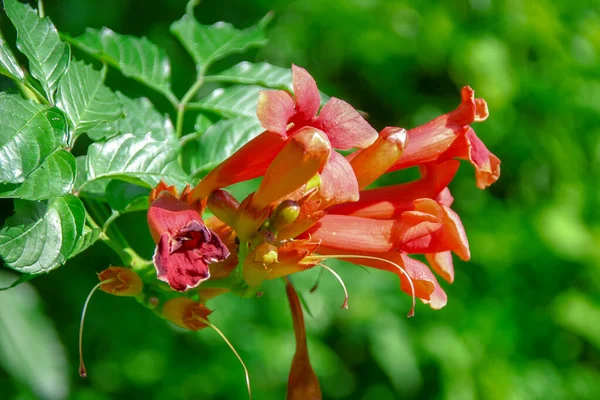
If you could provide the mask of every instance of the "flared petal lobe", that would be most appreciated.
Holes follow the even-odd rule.
[[[107,282],[100,285],[100,290],[113,295],[120,296],[137,296],[142,292],[143,286],[142,280],[140,278],[135,272],[128,268],[111,266],[98,274],[100,281]]]
[[[340,153],[332,151],[328,161],[320,175],[321,182],[320,186],[319,195],[323,202],[322,206],[323,208],[339,204],[358,201],[359,197],[359,187],[351,165]]]
[[[207,307],[188,298],[182,297],[169,300],[162,306],[162,313],[165,318],[182,328],[196,331],[207,327],[208,317],[212,312]]]
[[[435,161],[451,146],[455,139],[466,133],[469,128],[470,123],[484,121],[489,115],[486,102],[482,99],[475,99],[474,92],[470,87],[466,86],[461,90],[462,101],[458,108],[451,112],[443,115],[423,125],[408,131],[408,143],[402,156],[398,162],[390,169],[391,171],[425,163]]]
[[[334,148],[342,150],[348,150],[354,148],[365,148],[374,143],[377,138],[377,131],[349,104],[342,100],[332,97],[319,114],[315,122],[315,126],[326,132]]]
[[[295,106],[292,97],[286,92],[279,89],[274,91],[262,91],[259,95],[257,110],[257,116],[263,128],[267,130],[278,134],[285,138],[287,129],[288,122],[293,115]]]
[[[292,79],[297,113],[299,118],[304,121],[310,121],[315,118],[320,106],[320,95],[315,81],[311,75],[303,68],[302,68],[292,64]]]

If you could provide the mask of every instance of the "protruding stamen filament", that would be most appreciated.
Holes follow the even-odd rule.
[[[211,328],[217,332],[229,347],[240,362],[245,372],[246,383],[249,397],[250,400],[252,400],[252,395],[250,382],[249,373],[247,368],[241,357],[234,347],[224,334],[213,324],[207,320],[199,316],[195,316],[195,318],[201,321]]]
[[[320,269],[319,271],[319,275],[318,275],[314,285],[312,287],[309,292],[312,293],[316,291],[318,287],[324,273],[324,269]]]
[[[412,302],[412,306],[407,316],[408,317],[414,316],[414,312],[416,305],[416,299],[415,290],[412,278],[408,274],[404,269],[397,264],[389,260],[382,258],[373,256],[361,255],[319,255],[313,257],[317,258],[324,259],[355,259],[369,259],[381,261],[388,263],[392,265],[398,269],[403,275],[407,277],[409,283],[411,288]]]
[[[320,266],[331,273],[340,283],[343,289],[345,294],[345,298],[341,308],[346,309],[348,309],[348,292],[346,287],[342,279],[334,270],[327,266],[323,264],[317,264]]]
[[[80,358],[79,371],[79,375],[83,378],[87,378],[87,371],[83,361],[82,342],[83,330],[85,317],[88,305],[90,300],[92,296],[102,285],[116,281],[117,280],[113,278],[100,282],[94,286],[88,295],[85,301],[80,322],[79,341],[79,354]]]

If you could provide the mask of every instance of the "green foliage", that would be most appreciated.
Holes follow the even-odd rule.
[[[172,95],[170,79],[171,71],[170,61],[165,52],[146,38],[141,38],[117,34],[106,27],[101,30],[87,29],[84,34],[75,38],[64,36],[72,45],[83,51],[120,70],[125,76],[130,77],[147,86],[168,96]]]
[[[122,106],[116,95],[103,84],[104,74],[95,70],[91,66],[79,61],[71,63],[60,83],[57,97],[58,106],[64,111],[68,118],[71,129],[71,137],[75,138],[81,134],[94,128],[103,122],[116,120],[122,114]]]
[[[54,94],[58,86],[59,80],[68,67],[70,56],[70,47],[61,41],[57,30],[48,18],[39,18],[35,10],[17,0],[4,0],[5,12],[14,25],[17,31],[17,48],[29,59],[30,74],[40,82],[49,101],[54,103]]]
[[[85,210],[80,200],[71,194],[44,202],[36,202],[21,200],[15,200],[15,215],[6,220],[6,224],[0,231],[0,254],[8,266],[20,272],[32,274],[36,274],[49,271],[64,263],[76,247],[76,242],[82,235],[85,217]]]

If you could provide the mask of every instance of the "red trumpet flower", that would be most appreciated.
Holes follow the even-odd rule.
[[[173,188],[168,188],[163,185],[164,190],[154,190],[147,216],[148,222],[152,236],[157,246],[153,259],[158,279],[168,283],[170,287],[178,291],[184,291],[197,286],[210,276],[208,264],[225,260],[230,253],[217,234],[210,229],[206,227],[198,212],[185,202],[178,198]]]

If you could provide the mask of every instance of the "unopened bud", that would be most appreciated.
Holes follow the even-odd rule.
[[[143,286],[142,280],[140,278],[135,272],[130,269],[122,267],[114,267],[112,266],[97,275],[102,282],[107,281],[99,287],[103,291],[118,296],[136,296],[141,293]]]
[[[214,190],[207,199],[207,205],[211,212],[219,219],[231,227],[234,227],[236,217],[236,213],[239,207],[239,203],[229,192],[222,190]]]
[[[272,264],[276,263],[278,259],[277,247],[267,243],[263,243],[255,248],[252,252],[249,253],[243,268],[243,274],[246,284],[250,287],[258,287],[266,277]]]
[[[213,312],[202,304],[198,303],[187,297],[179,297],[170,300],[165,303],[162,309],[162,313],[165,318],[181,328],[197,331],[208,326],[208,315]]]
[[[290,200],[285,200],[278,205],[271,216],[269,222],[269,226],[272,232],[277,232],[291,224],[297,219],[300,213],[300,205],[296,201]]]

